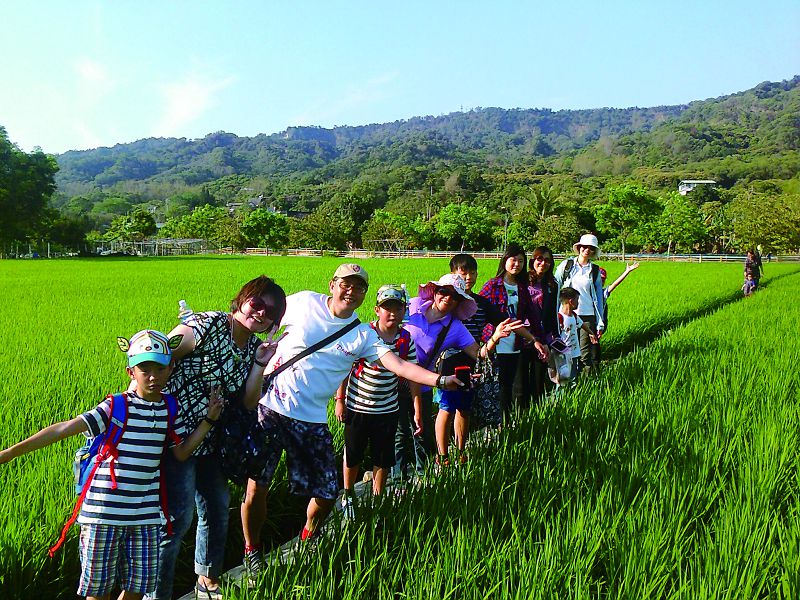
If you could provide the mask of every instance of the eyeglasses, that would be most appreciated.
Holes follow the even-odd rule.
[[[362,284],[352,283],[347,281],[343,279],[339,279],[338,284],[339,288],[343,291],[352,291],[359,294],[366,294],[368,287]]]
[[[435,294],[436,294],[453,298],[458,301],[460,301],[461,297],[455,290],[450,288],[444,287],[440,287],[435,290]]]
[[[259,296],[253,296],[247,300],[253,312],[263,312],[266,318],[267,318],[273,322],[279,321],[282,317],[282,315],[277,307],[267,305],[265,301]]]
[[[534,262],[552,262],[552,259],[553,258],[541,255],[539,256],[534,257]]]

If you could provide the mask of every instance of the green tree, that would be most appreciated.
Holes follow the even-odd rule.
[[[156,223],[152,215],[148,212],[138,208],[129,215],[123,215],[115,218],[112,222],[104,238],[109,241],[114,240],[125,242],[136,242],[141,241],[147,237],[155,234],[157,231]]]
[[[739,251],[761,245],[764,252],[796,252],[800,247],[800,194],[784,194],[780,195],[751,193],[748,189],[729,204],[729,212]]]
[[[43,216],[49,200],[55,189],[54,176],[58,169],[54,159],[38,150],[28,154],[22,151],[8,139],[5,128],[0,127],[0,244],[23,240],[37,225]]]
[[[444,243],[448,249],[458,249],[462,251],[467,246],[472,249],[483,249],[491,247],[493,242],[494,223],[490,220],[488,210],[484,207],[453,203],[442,208],[433,219],[436,234]]]
[[[266,209],[258,208],[247,214],[244,218],[241,225],[241,232],[250,247],[260,247],[277,249],[286,247],[289,237],[290,226],[289,222],[285,216],[272,212]]]
[[[530,244],[526,247],[531,248],[542,245],[548,246],[554,252],[571,252],[573,243],[579,238],[583,230],[577,219],[574,215],[570,214],[557,215],[552,214],[539,221],[539,226]]]
[[[608,200],[595,208],[595,214],[598,230],[608,235],[612,239],[619,242],[621,246],[623,257],[626,251],[626,244],[633,234],[639,229],[647,226],[650,220],[659,213],[659,205],[650,195],[645,188],[635,183],[627,183],[622,185],[609,187]]]
[[[708,232],[704,224],[702,215],[696,204],[686,196],[674,191],[661,199],[664,208],[654,228],[657,233],[659,246],[666,245],[668,254],[674,251],[690,252],[695,245],[702,245],[705,241]]]

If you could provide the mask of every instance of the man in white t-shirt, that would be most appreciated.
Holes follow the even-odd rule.
[[[275,450],[261,474],[249,481],[242,507],[242,518],[245,541],[245,566],[251,579],[255,578],[263,567],[260,532],[266,517],[266,498],[269,485],[282,452],[286,452],[290,492],[311,497],[307,511],[307,521],[300,535],[302,541],[311,536],[330,512],[338,492],[337,474],[331,435],[327,424],[327,406],[332,396],[355,362],[360,359],[377,363],[401,377],[424,385],[457,390],[460,384],[455,376],[442,376],[398,358],[367,323],[363,323],[313,353],[298,361],[275,377],[259,400],[261,384],[252,377],[248,382],[245,404],[251,407],[258,403],[259,424],[265,440]],[[357,264],[343,264],[338,267],[329,283],[330,296],[305,290],[287,297],[287,310],[281,322],[285,332],[264,372],[268,374],[306,349],[357,319],[355,312],[364,300],[369,281],[366,271]]]

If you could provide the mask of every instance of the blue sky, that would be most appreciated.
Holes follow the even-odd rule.
[[[281,131],[292,125],[355,125],[442,114],[479,107],[575,109],[680,104],[741,91],[766,80],[777,81],[800,74],[800,0],[635,2],[574,0],[570,2],[492,1],[321,2],[134,0],[5,2],[0,16],[0,120],[11,140],[27,151],[36,146],[53,153],[128,142],[145,137],[200,137],[220,129],[244,136]]]

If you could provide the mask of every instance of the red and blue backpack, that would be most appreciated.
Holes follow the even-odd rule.
[[[127,399],[124,392],[107,396],[110,402],[110,412],[108,425],[103,433],[88,440],[75,454],[73,465],[75,480],[75,491],[79,496],[72,514],[64,526],[56,544],[49,549],[49,556],[53,557],[55,553],[63,544],[70,527],[76,520],[96,472],[102,463],[108,459],[112,490],[117,488],[114,465],[118,458],[118,445],[125,432],[127,421]],[[168,423],[165,450],[170,441],[180,445],[181,440],[174,431],[174,425],[179,409],[177,399],[170,394],[162,394],[168,413]],[[160,493],[161,507],[166,521],[167,535],[172,535],[172,527],[167,508],[167,499],[163,475],[160,479]]]

